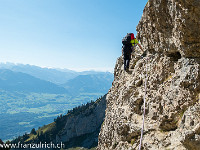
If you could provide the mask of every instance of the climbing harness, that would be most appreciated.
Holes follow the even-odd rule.
[[[145,109],[146,105],[145,107],[146,100],[147,86],[147,72],[148,68],[147,70],[148,61],[148,57],[146,60],[146,69],[145,82],[145,92],[143,100],[144,98],[144,104],[143,117],[143,122],[141,132],[140,142],[139,149],[137,150],[141,150],[142,141],[143,137],[144,128],[145,114]]]

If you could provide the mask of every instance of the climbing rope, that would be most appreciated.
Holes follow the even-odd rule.
[[[144,100],[144,104],[143,117],[143,122],[142,126],[141,133],[140,141],[139,150],[141,150],[141,148],[143,137],[144,129],[145,115],[145,109],[146,105],[145,107],[146,100],[147,86],[147,72],[148,58],[146,60],[146,69],[145,82],[145,89]]]

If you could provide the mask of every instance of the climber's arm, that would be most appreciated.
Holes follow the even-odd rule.
[[[138,42],[137,44],[144,53],[144,51],[142,47]]]

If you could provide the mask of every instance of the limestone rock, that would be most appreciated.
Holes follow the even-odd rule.
[[[57,136],[56,141],[58,143],[62,142],[66,142],[70,141],[70,139],[78,137],[83,135],[92,133],[98,131],[103,121],[105,116],[106,100],[105,95],[99,102],[95,101],[96,105],[93,107],[86,110],[85,110],[79,114],[67,119],[65,125],[64,129],[62,129]]]
[[[164,52],[170,55],[177,54],[175,53],[180,52],[182,56],[189,57],[200,57],[200,48],[199,50],[200,42],[200,19],[199,21],[200,11],[199,7],[200,5],[200,1],[198,0],[149,0],[146,6],[141,20],[137,27],[138,37],[141,41],[143,45],[146,48],[150,50],[163,53]]]
[[[146,114],[145,117],[144,136],[142,145],[143,149],[152,150],[164,150],[168,149],[179,150],[196,150],[200,149],[200,16],[200,0],[149,0],[145,7],[143,15],[137,27],[138,33],[137,37],[141,42],[144,48],[148,51],[146,57],[139,57],[141,53],[139,49],[136,50],[136,55],[132,58],[130,66],[133,72],[125,72],[123,69],[123,57],[119,57],[116,63],[114,74],[115,78],[112,87],[107,95],[107,104],[105,120],[99,135],[98,150],[133,150],[138,149],[140,136],[140,131],[142,126],[143,100],[145,93],[144,83],[147,74]]]

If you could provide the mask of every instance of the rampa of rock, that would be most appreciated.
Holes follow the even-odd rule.
[[[139,148],[140,132],[142,126],[143,100],[145,92],[144,86],[146,73],[147,75],[146,113],[145,118],[144,135],[142,145],[142,149],[149,150],[200,150],[200,0],[149,0],[144,9],[143,15],[137,27],[138,32],[137,37],[146,51],[147,49],[147,54],[145,58],[140,57],[141,53],[140,49],[136,49],[136,54],[132,58],[130,68],[132,68],[132,72],[124,72],[123,67],[123,60],[122,56],[117,59],[114,75],[115,77],[112,87],[107,96],[107,105],[105,119],[99,135],[98,150],[135,150]],[[146,71],[146,65],[148,70]]]

